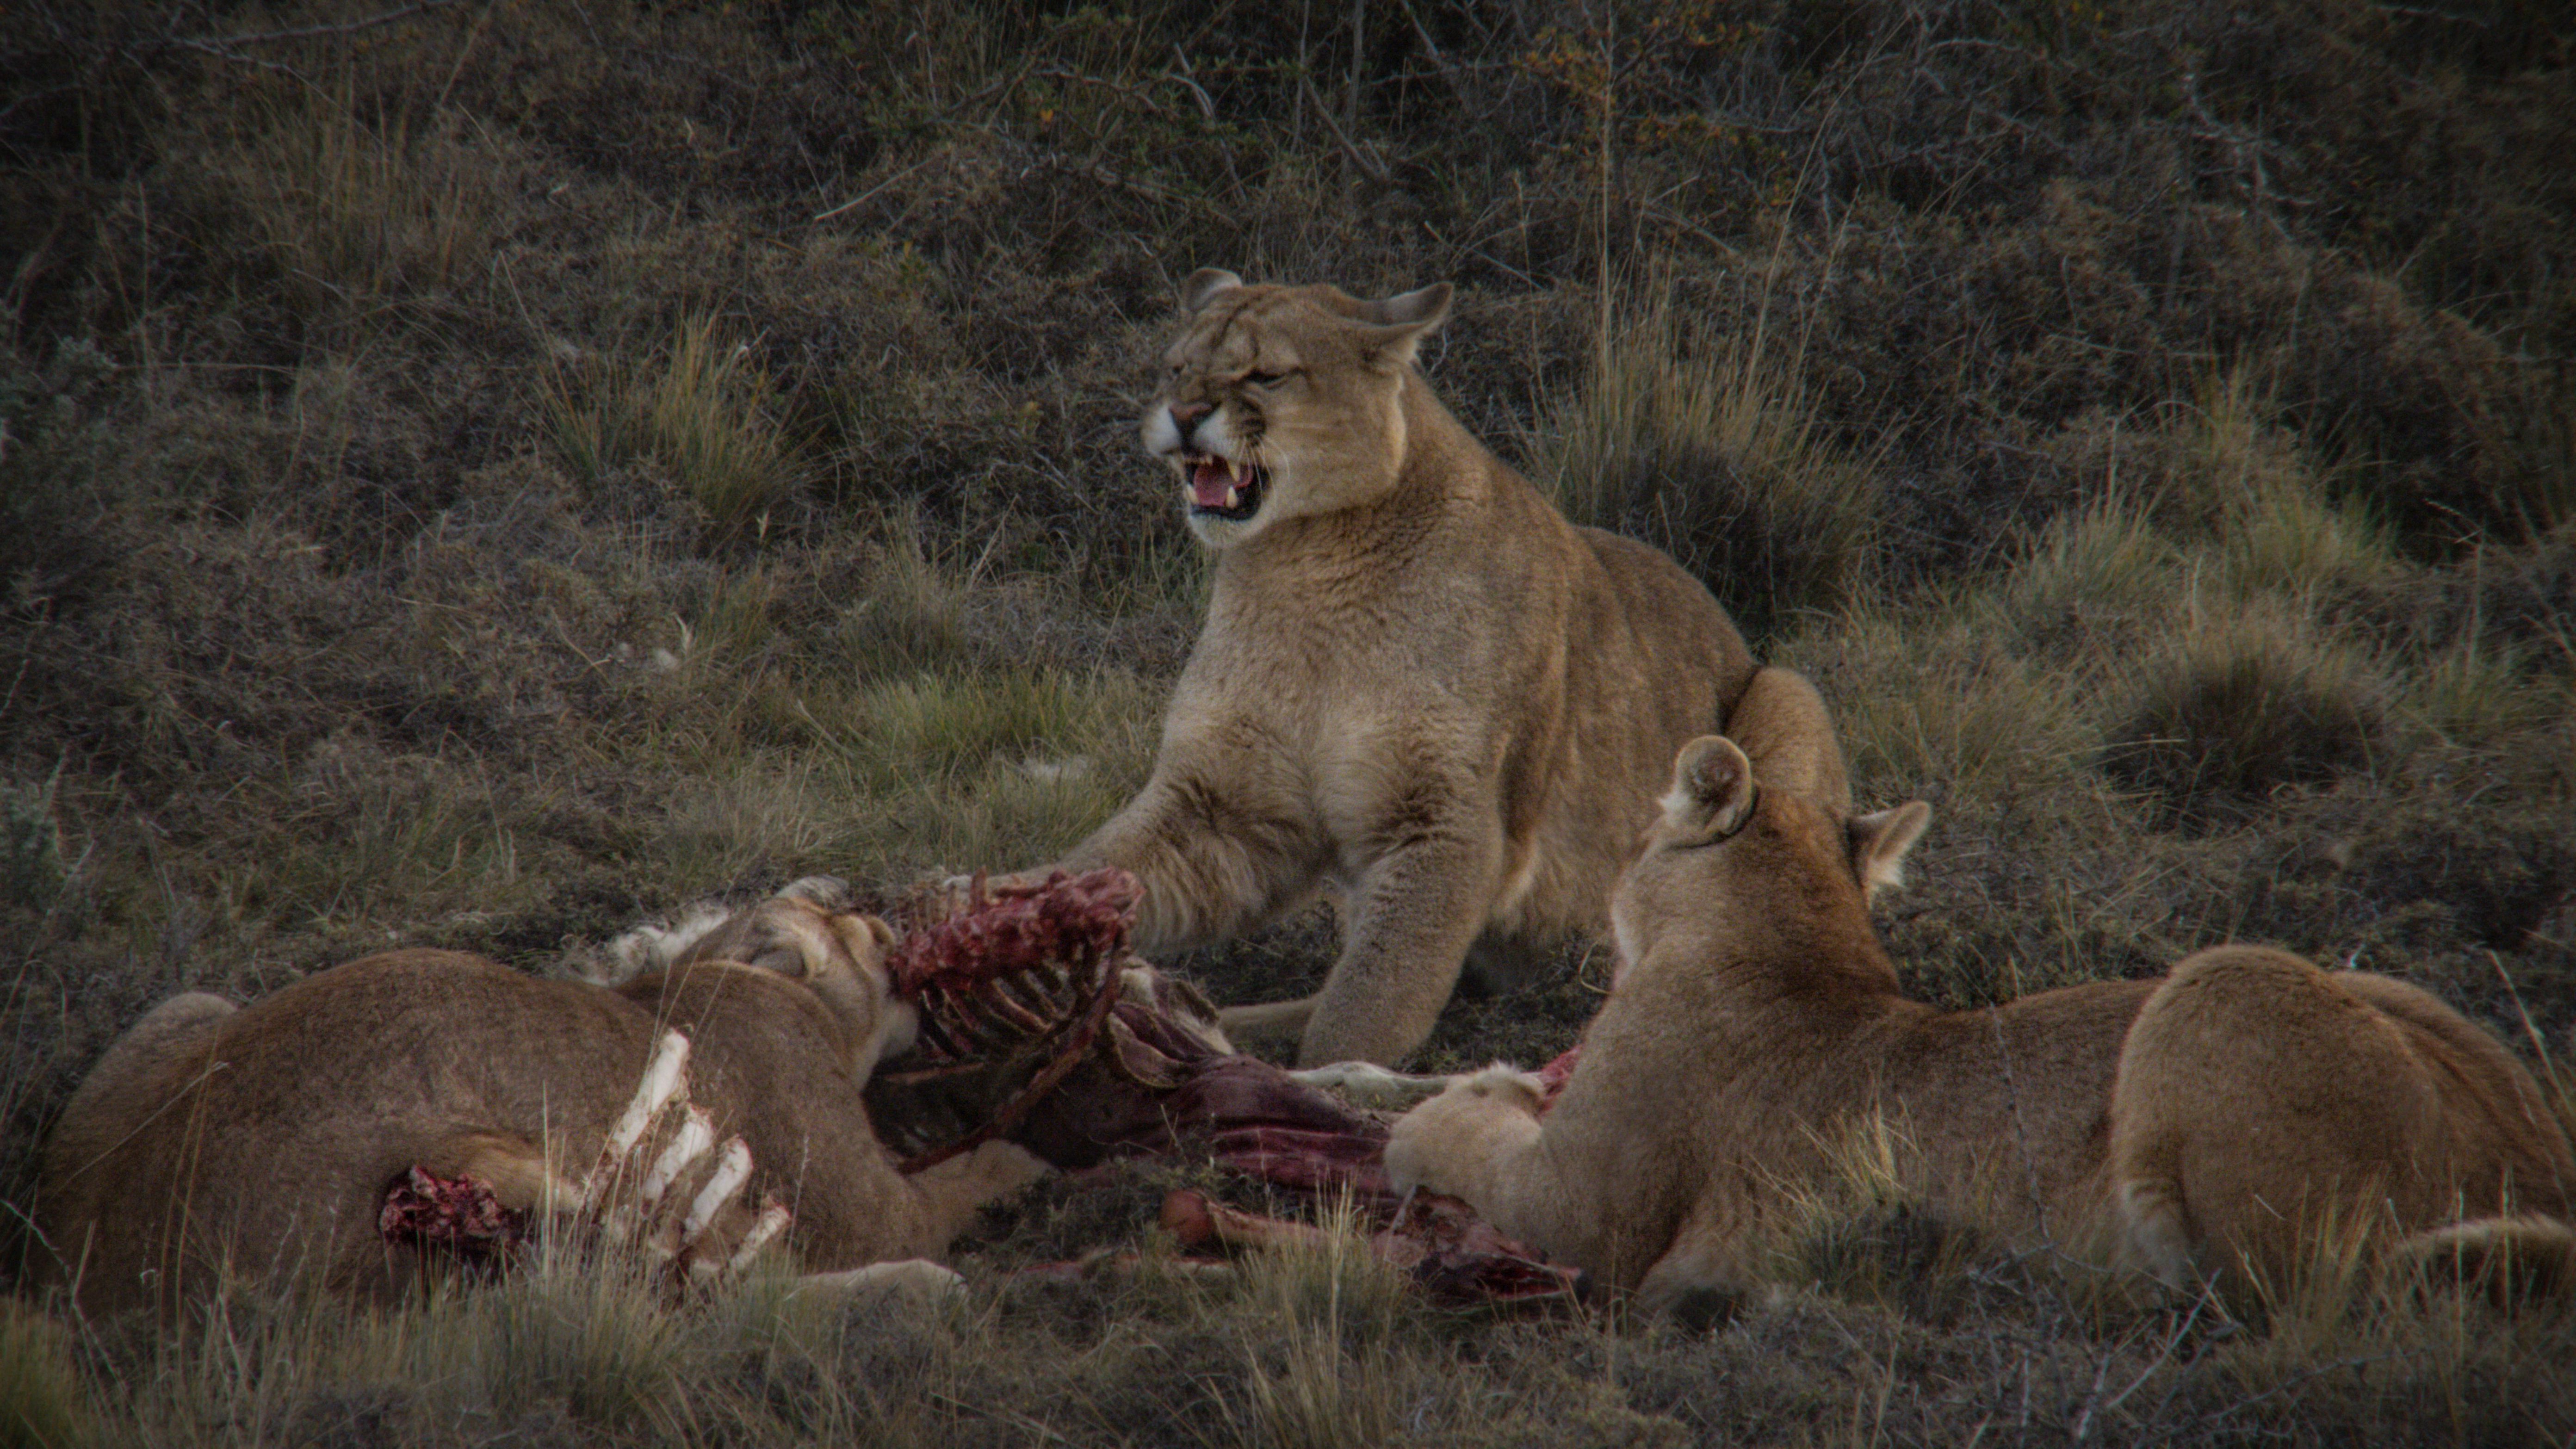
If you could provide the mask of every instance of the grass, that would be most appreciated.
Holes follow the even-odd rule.
[[[1779,358],[1765,331],[1726,335],[1684,319],[1686,305],[1667,284],[1620,312],[1582,390],[1543,424],[1538,465],[1569,518],[1654,541],[1705,580],[1756,641],[1780,631],[1801,610],[1828,610],[1855,597],[1864,581],[1880,513],[1873,459],[1848,457],[1820,425],[1795,358]]]
[[[1947,621],[1931,610],[1898,615],[1865,607],[1846,610],[1781,651],[1785,663],[1832,679],[1844,700],[1836,721],[1860,798],[1871,799],[1935,790],[1978,798],[2044,788],[2067,773],[2092,747],[2095,728],[2081,715],[2061,673],[1995,652],[1970,610]]]
[[[0,1441],[13,1449],[55,1449],[89,1442],[92,1427],[79,1368],[71,1352],[70,1333],[52,1317],[15,1301],[0,1303]]]
[[[1904,1185],[1906,1158],[1916,1150],[1900,1126],[1877,1114],[1847,1126],[1825,1143],[1827,1172],[1819,1183],[1788,1185],[1783,1220],[1776,1228],[1771,1275],[1775,1282],[1934,1321],[1953,1320],[1964,1309],[1969,1289],[1968,1274],[1987,1247],[1979,1225],[1957,1213],[1938,1210]]]
[[[347,72],[294,96],[252,108],[234,133],[219,144],[210,168],[248,220],[259,253],[299,304],[358,319],[390,302],[442,296],[477,282],[510,212],[509,161],[483,138],[460,135],[456,126],[418,123],[413,106],[362,101],[354,72]]]
[[[2285,788],[2322,786],[2371,766],[2384,729],[2386,683],[2358,650],[2316,637],[2294,620],[2270,613],[2232,613],[2193,617],[2153,661],[2127,719],[2106,743],[2106,768],[2123,783],[2154,793],[2177,818],[2200,818],[2255,802]]]
[[[2189,948],[2243,935],[2406,977],[2532,1047],[2562,1052],[2576,1013],[2568,407],[2576,247],[2564,189],[2566,28],[2558,13],[2158,0],[2132,7],[1622,7],[1615,26],[1495,7],[890,7],[395,7],[304,0],[184,25],[148,7],[42,8],[0,125],[11,322],[0,372],[0,1224],[27,1204],[40,1134],[112,1034],[174,989],[252,995],[393,942],[474,948],[531,970],[688,900],[830,870],[891,892],[930,872],[1043,862],[1135,788],[1204,600],[1205,565],[1133,432],[1179,275],[1202,264],[1380,294],[1448,278],[1461,301],[1423,358],[1443,398],[1584,520],[1649,537],[1705,576],[1769,656],[1815,676],[1842,729],[1864,805],[1931,798],[1936,830],[1879,918],[1909,984],[1950,1006],[2165,967]],[[251,1300],[176,1335],[6,1311],[0,1402],[59,1406],[41,1442],[1160,1443],[2564,1443],[2568,1324],[2428,1291],[2230,1317],[2094,1300],[2082,1282],[1859,1188],[1814,1204],[1776,1292],[1702,1333],[1597,1315],[1522,1323],[1426,1313],[1342,1245],[1213,1281],[1171,1268],[1148,1230],[1158,1180],[1055,1185],[969,1245],[970,1303],[929,1316],[824,1307],[758,1283],[676,1314],[561,1276],[376,1314]],[[1593,1010],[1604,962],[1576,951],[1537,989],[1448,1011],[1425,1063],[1553,1056]],[[1318,916],[1182,963],[1230,1000],[1312,985],[1331,932]],[[1014,1271],[1103,1244],[1141,1250],[1145,1268],[1066,1284]]]
[[[721,534],[731,536],[759,527],[796,480],[792,452],[768,411],[769,382],[751,366],[749,346],[720,339],[713,317],[698,314],[683,319],[657,354],[641,368],[609,367],[587,388],[550,370],[546,394],[555,444],[576,475],[596,484],[613,470],[644,459],[658,465]]]
[[[2108,490],[2082,507],[2053,517],[2041,528],[1998,599],[2001,621],[2032,651],[2061,659],[2100,654],[2132,643],[2164,619],[2180,562],[2180,552],[2117,490]]]
[[[1246,1265],[1244,1291],[1265,1327],[1243,1337],[1248,1376],[1239,1419],[1245,1442],[1280,1449],[1356,1449],[1391,1442],[1398,1434],[1407,1400],[1419,1387],[1405,1381],[1414,1367],[1400,1331],[1411,1307],[1407,1282],[1368,1250],[1365,1225],[1345,1199],[1324,1216],[1324,1240],[1316,1246],[1262,1251]]]

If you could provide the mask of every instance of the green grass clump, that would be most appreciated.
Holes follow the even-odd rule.
[[[2349,595],[2395,576],[2403,566],[2389,540],[2356,505],[2337,504],[2320,483],[2302,487],[2271,487],[2245,495],[2229,509],[2218,544],[2219,572],[2240,596],[2257,597],[2268,592],[2310,597]]]
[[[1998,588],[1996,601],[2004,623],[2030,649],[2063,658],[2080,657],[2090,650],[2122,647],[2168,616],[2177,576],[2178,551],[2146,515],[2116,491],[2108,490],[2083,506],[2054,516],[2040,529],[2020,561]]]
[[[897,675],[953,666],[970,654],[966,604],[972,580],[957,580],[926,557],[917,525],[898,528],[870,574],[866,594],[847,607],[835,631],[835,641],[853,669],[869,674]]]
[[[1399,1334],[1412,1307],[1407,1280],[1368,1249],[1368,1225],[1345,1201],[1326,1213],[1320,1237],[1312,1244],[1262,1251],[1247,1262],[1244,1288],[1248,1299],[1264,1308],[1269,1331],[1244,1335],[1246,1375],[1239,1420],[1247,1442],[1276,1449],[1365,1449],[1394,1441],[1399,1435],[1412,1363]]]
[[[2576,718],[2576,689],[2564,675],[2553,677],[2541,671],[2531,650],[2473,628],[2452,644],[2418,663],[2401,692],[2401,707],[2407,715],[2446,742],[2477,746]]]
[[[1948,797],[1988,798],[2042,789],[2062,777],[2095,740],[2080,711],[2082,696],[2063,676],[1996,651],[1971,622],[1899,618],[1883,610],[1857,607],[1781,650],[1781,661],[1825,677],[1858,799],[1890,801],[1938,790]]]
[[[700,314],[683,319],[662,349],[644,365],[596,364],[598,375],[587,387],[558,370],[548,376],[546,403],[555,444],[578,475],[594,482],[631,461],[649,458],[665,469],[680,491],[725,535],[752,528],[786,497],[797,476],[787,442],[770,413],[770,382],[752,363],[748,346],[719,338],[713,317]]]
[[[1768,1272],[1776,1281],[1937,1321],[1954,1318],[1964,1306],[1968,1273],[1985,1246],[1984,1236],[1970,1224],[1928,1202],[1905,1185],[1904,1170],[1917,1153],[1903,1128],[1874,1113],[1831,1133],[1822,1141],[1826,1171],[1815,1180],[1786,1189],[1787,1210],[1772,1230],[1775,1241]]]
[[[340,316],[361,317],[395,299],[450,292],[477,281],[510,217],[515,169],[485,136],[466,136],[450,125],[422,124],[412,104],[374,106],[361,100],[353,77],[345,73],[336,81],[269,104],[267,118],[220,148],[210,169],[228,188],[249,226],[252,241],[303,305]]]
[[[66,1449],[92,1442],[92,1427],[86,1394],[72,1355],[71,1336],[63,1326],[37,1310],[13,1300],[0,1300],[0,1449]]]

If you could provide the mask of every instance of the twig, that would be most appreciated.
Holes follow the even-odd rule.
[[[1448,85],[1462,112],[1480,120],[1482,116],[1476,116],[1464,84],[1458,77],[1450,62],[1417,15],[1411,0],[1399,0],[1399,5],[1444,82]]]
[[[828,209],[814,216],[813,221],[818,222],[824,221],[848,211],[873,198],[887,188],[926,166],[933,157],[927,156],[889,177],[849,201]]]
[[[461,0],[416,0],[413,4],[354,21],[232,36],[169,37],[157,43],[201,50],[220,55],[224,53],[220,47],[255,44],[347,34],[394,22],[421,13],[454,5]]]
[[[2098,1403],[2098,1412],[2105,1415],[2114,1412],[2170,1360],[2175,1350],[2196,1322],[2202,1310],[2213,1299],[2210,1290],[2205,1286],[2195,1299],[2190,1312],[2168,1337],[2153,1361],[2126,1387],[2107,1401]],[[2088,1437],[2097,1409],[2096,1402],[2104,1375],[2097,1374],[2094,1392],[2087,1400],[2074,1431],[2074,1440],[2080,1444]],[[2110,1359],[2107,1353],[2102,1364],[2106,1375]]]
[[[960,128],[982,134],[1020,153],[1035,166],[1044,166],[1068,174],[1080,176],[1110,188],[1125,191],[1161,205],[1187,208],[1205,217],[1221,219],[1230,215],[1203,201],[1189,197],[1152,182],[1129,176],[1103,163],[1080,161],[1058,152],[1033,145],[992,126],[960,124]]]
[[[20,664],[5,695],[0,697],[0,717],[5,717],[15,700],[32,662],[35,650],[35,637],[50,620],[50,613],[39,617],[27,635]]]
[[[1173,53],[1178,70],[1169,75],[1187,89],[1195,99],[1205,119],[1214,122],[1217,118],[1216,109],[1211,97],[1196,80],[1185,54],[1179,44],[1174,43]]]
[[[2486,953],[2508,992],[2553,1093],[2562,1101],[2570,1100],[2568,1088],[2560,1078],[2551,1055],[2513,980],[2496,952],[2490,948]]]
[[[433,114],[444,106],[476,46],[486,32],[499,0],[488,0],[468,35],[448,76],[431,108]]]
[[[2345,1370],[2357,1370],[2400,1356],[2400,1351],[2391,1349],[2377,1354],[2358,1356],[2314,1367],[2289,1376],[2271,1388],[2243,1399],[2232,1405],[2203,1417],[2200,1423],[2203,1428],[2213,1428],[2230,1417],[2330,1373]]]
[[[1390,179],[1390,173],[1382,163],[1364,153],[1331,114],[1314,90],[1310,79],[1301,75],[1300,84],[1308,98],[1313,102],[1313,109],[1348,158],[1373,179],[1383,183]]]
[[[1093,75],[1060,65],[1053,65],[1026,72],[1037,77],[1104,90],[1132,102],[1157,116],[1170,116],[1170,108],[1155,100],[1142,89],[1104,77]],[[1213,119],[1212,105],[1201,92],[1202,105],[1210,108],[1209,118]]]

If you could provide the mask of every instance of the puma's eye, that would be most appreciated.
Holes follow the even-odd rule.
[[[1283,380],[1286,374],[1282,372],[1266,371],[1253,371],[1245,374],[1243,381],[1255,386],[1266,387],[1272,386]]]

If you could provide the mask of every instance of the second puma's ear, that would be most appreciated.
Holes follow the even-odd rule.
[[[1890,809],[1850,819],[1846,827],[1852,865],[1867,894],[1873,897],[1879,890],[1903,885],[1903,860],[1927,828],[1932,808],[1918,799]]]
[[[1708,735],[1690,741],[1677,753],[1671,788],[1662,799],[1664,825],[1675,843],[1686,845],[1706,843],[1729,836],[1741,828],[1752,812],[1756,796],[1752,765],[1742,750],[1724,736]]]
[[[1238,289],[1243,285],[1242,279],[1232,271],[1213,267],[1196,270],[1182,283],[1177,297],[1184,312],[1195,313],[1226,292]]]

